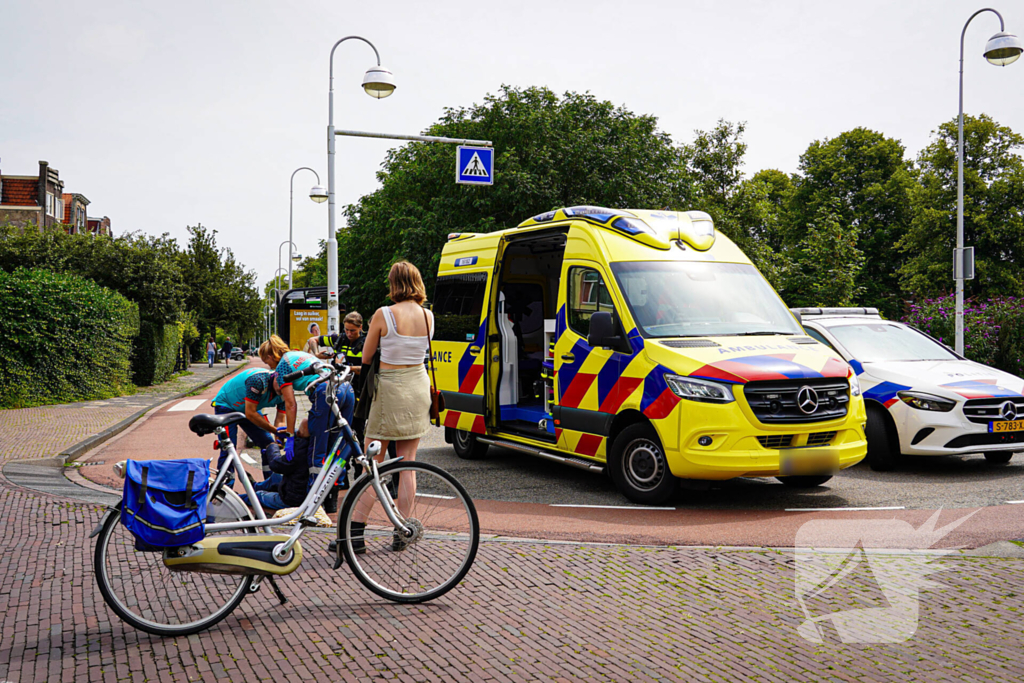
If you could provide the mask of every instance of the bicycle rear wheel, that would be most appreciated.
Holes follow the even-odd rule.
[[[395,602],[415,603],[433,599],[449,591],[463,579],[473,562],[479,545],[479,524],[474,504],[465,489],[454,477],[438,467],[424,463],[398,461],[379,468],[381,479],[385,486],[399,474],[404,485],[414,481],[417,491],[413,508],[406,516],[416,529],[416,536],[395,547],[396,532],[374,490],[370,476],[363,476],[348,493],[338,517],[338,537],[347,561],[360,582],[375,594]],[[366,519],[362,535],[362,552],[357,553],[360,536],[352,536],[352,525],[358,509]]]
[[[114,511],[106,519],[97,540],[94,559],[97,582],[105,602],[120,618],[137,629],[159,636],[180,636],[199,632],[217,623],[233,611],[249,591],[253,578],[249,576],[170,571],[163,563],[163,552],[142,552],[135,550],[135,538],[120,522],[120,511]],[[231,522],[250,518],[247,508],[233,491],[223,489],[207,502],[207,523]],[[255,533],[255,529],[230,533]]]

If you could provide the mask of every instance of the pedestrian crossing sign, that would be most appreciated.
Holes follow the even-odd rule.
[[[481,185],[493,185],[494,167],[493,169],[494,152],[493,148],[462,146],[457,146],[456,182],[460,184]]]

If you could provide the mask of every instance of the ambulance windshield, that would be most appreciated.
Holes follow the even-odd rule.
[[[708,262],[618,262],[611,266],[636,322],[646,337],[673,337],[792,334],[803,334],[792,315],[759,272],[752,265]]]

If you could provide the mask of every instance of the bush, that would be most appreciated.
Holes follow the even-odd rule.
[[[134,383],[140,386],[148,386],[166,381],[174,373],[178,357],[182,331],[177,323],[163,324],[141,321],[140,330],[132,352],[132,370]]]
[[[105,398],[131,393],[134,389],[129,379],[129,361],[132,342],[139,330],[138,306],[123,296],[79,276],[19,268],[10,273],[0,271],[0,373],[0,408],[13,408]]]
[[[964,346],[965,356],[974,361],[991,366],[1018,376],[1024,375],[1024,299],[1011,297],[996,297],[983,301],[969,299],[964,302]],[[955,341],[955,294],[911,304],[910,313],[903,320],[951,347]]]

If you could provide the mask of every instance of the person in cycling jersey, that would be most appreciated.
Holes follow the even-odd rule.
[[[237,449],[237,431],[239,426],[261,450],[264,482],[269,480],[272,474],[269,465],[270,460],[276,455],[278,449],[275,439],[278,430],[261,412],[274,406],[277,410],[275,421],[279,424],[285,420],[284,400],[278,390],[276,373],[263,368],[254,368],[244,370],[230,378],[221,388],[212,402],[216,415],[234,412],[245,412],[246,419],[228,427],[229,437]],[[222,467],[227,455],[222,451],[218,460],[218,470]]]
[[[317,379],[317,375],[304,375],[291,382],[285,380],[288,375],[305,369],[320,361],[310,354],[300,351],[288,351],[281,356],[276,366],[276,373],[279,393],[283,401],[288,436],[295,433],[297,406],[295,399],[295,392],[304,390],[312,382]]]

